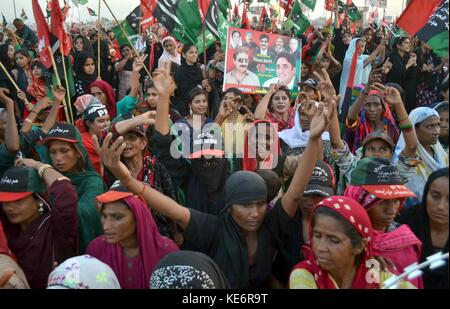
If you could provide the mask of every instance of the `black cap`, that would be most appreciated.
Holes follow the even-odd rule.
[[[334,174],[332,169],[330,165],[325,162],[321,160],[318,160],[315,167],[312,175],[303,195],[305,196],[312,195],[318,195],[326,197],[331,196],[335,194],[334,187],[335,183]]]

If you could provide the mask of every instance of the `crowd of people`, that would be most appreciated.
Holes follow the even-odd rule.
[[[267,95],[244,94],[238,86],[223,91],[225,47],[218,42],[200,56],[196,45],[180,43],[159,23],[147,30],[143,46],[120,45],[110,29],[71,27],[73,46],[68,59],[73,67],[74,91],[69,103],[65,87],[51,84],[52,75],[39,60],[36,34],[20,20],[14,20],[15,31],[8,29],[0,37],[0,60],[19,89],[2,70],[0,79],[0,288],[65,289],[108,288],[112,289],[231,288],[381,289],[386,279],[402,274],[409,265],[422,262],[435,253],[448,251],[449,204],[448,135],[448,60],[434,55],[432,48],[415,37],[393,36],[385,27],[373,24],[354,33],[339,23],[337,7],[332,31],[316,27],[311,35],[295,37],[284,50],[267,51],[268,36],[261,35],[258,43],[232,32],[229,44],[235,68],[226,77],[234,83],[267,87]],[[398,288],[448,288],[448,259],[443,267],[423,270],[423,276],[399,281]],[[262,85],[251,69],[253,55],[272,56],[277,66],[277,76]],[[354,81],[349,105],[343,101],[349,81]],[[296,71],[292,57],[301,57],[301,73]],[[66,119],[65,107],[73,113],[74,123]],[[295,35],[279,29],[280,38]]]

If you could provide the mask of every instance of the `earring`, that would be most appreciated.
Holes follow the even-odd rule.
[[[40,215],[42,215],[44,211],[43,204],[43,202],[40,202],[38,203],[39,207],[38,212],[39,210]]]

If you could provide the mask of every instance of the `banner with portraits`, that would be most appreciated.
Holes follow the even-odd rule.
[[[246,93],[253,94],[266,94],[272,82],[287,86],[294,94],[298,92],[298,87],[297,83],[300,81],[301,65],[301,51],[302,49],[301,40],[281,35],[236,28],[228,28],[225,67],[224,85],[223,90],[235,87]]]

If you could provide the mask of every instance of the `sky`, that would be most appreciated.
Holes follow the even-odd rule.
[[[140,0],[107,0],[108,4],[118,19],[124,19],[140,2]],[[31,23],[35,23],[32,12],[31,0],[15,0],[16,6],[16,11],[19,18],[22,8],[24,9]],[[387,0],[386,16],[399,16],[402,10],[402,4],[406,0]],[[69,22],[72,15],[74,22],[78,21],[79,16],[82,21],[91,20],[96,18],[89,16],[86,6],[80,6],[80,16],[78,13],[78,9],[73,4],[71,0],[72,11],[69,15]],[[0,12],[4,14],[8,22],[12,24],[12,20],[14,19],[14,0],[2,0],[1,5]],[[316,9],[308,15],[313,19],[324,16],[324,0],[317,0]],[[112,16],[107,9],[102,0],[101,15],[112,20]],[[98,0],[89,0],[87,7],[88,6],[96,12],[98,11]],[[363,6],[366,0],[353,0],[357,6]],[[42,7],[45,15],[46,0],[38,0]],[[381,18],[382,11],[380,9],[379,13]],[[59,0],[61,4],[63,4],[63,0]],[[236,0],[231,0],[233,4]],[[190,1],[188,0],[179,0],[182,1]],[[276,0],[272,0],[273,2],[277,2]]]

